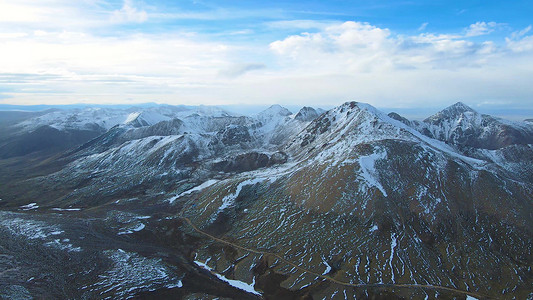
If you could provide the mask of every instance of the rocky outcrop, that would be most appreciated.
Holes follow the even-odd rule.
[[[308,122],[313,120],[317,118],[319,114],[317,112],[314,108],[310,107],[304,107],[296,114],[295,119],[300,121],[303,122]]]
[[[224,172],[229,173],[237,173],[255,170],[260,168],[269,167],[274,165],[286,163],[288,158],[287,154],[283,152],[278,152],[271,154],[262,153],[258,152],[250,152],[238,155],[225,160],[214,163],[211,170]]]
[[[234,126],[229,126],[223,129],[217,133],[217,135],[222,143],[226,146],[230,146],[237,145],[245,143],[250,142],[252,139],[247,127],[240,125],[232,125]]]

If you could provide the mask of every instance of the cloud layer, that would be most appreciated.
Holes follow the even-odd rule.
[[[467,27],[464,34],[442,34],[424,33],[412,36],[393,34],[391,30],[359,22],[345,22],[330,26],[318,32],[293,35],[271,43],[270,48],[282,60],[284,73],[299,79],[308,78],[311,83],[307,86],[314,98],[326,97],[333,94],[343,98],[354,98],[388,106],[412,106],[418,103],[427,105],[429,101],[434,101],[436,105],[462,99],[474,103],[494,101],[526,106],[532,103],[533,90],[527,83],[528,77],[532,75],[533,59],[533,37],[527,35],[528,29],[513,33],[503,44],[491,40],[473,41],[470,37],[488,34],[498,25],[492,22],[478,22]],[[299,88],[305,90],[303,85]]]
[[[100,1],[86,0],[81,7],[64,0],[45,0],[38,5],[22,0],[16,4],[0,1],[0,102],[21,104],[86,102],[113,103],[157,101],[178,104],[280,103],[322,105],[334,105],[352,99],[369,102],[379,106],[405,106],[432,105],[437,107],[461,100],[470,104],[505,103],[510,106],[527,107],[533,102],[533,86],[529,82],[533,74],[533,37],[531,27],[512,29],[510,25],[484,20],[476,21],[452,32],[430,32],[431,23],[419,23],[410,34],[364,22],[325,20],[281,19],[212,32],[196,30],[201,21],[188,26],[167,26],[168,19],[206,20],[209,14],[205,12],[165,12],[160,9],[129,0],[113,5]],[[230,12],[215,8],[211,17],[217,19],[236,18]],[[259,11],[249,11],[242,15],[255,16]]]

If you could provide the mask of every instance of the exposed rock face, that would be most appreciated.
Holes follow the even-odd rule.
[[[242,126],[237,125],[235,126],[229,126],[218,132],[217,135],[219,135],[221,140],[224,145],[229,146],[245,143],[251,141],[251,137],[248,131],[248,127]]]
[[[393,119],[397,120],[405,124],[406,125],[410,126],[412,125],[410,120],[407,119],[397,113],[393,112],[392,112],[388,114],[389,117]]]
[[[251,152],[238,155],[229,159],[214,163],[213,170],[217,171],[221,171],[229,173],[232,172],[237,172],[237,173],[255,170],[260,168],[269,167],[278,164],[282,164],[286,163],[288,158],[287,154],[281,152],[277,152],[271,155],[263,153],[255,152]]]
[[[283,164],[287,162],[288,160],[288,155],[285,153],[281,151],[274,153],[270,156],[270,162],[269,160],[270,165]]]
[[[311,121],[317,118],[319,114],[317,112],[314,108],[308,107],[304,107],[296,114],[295,119],[296,119],[300,121],[305,122]]]

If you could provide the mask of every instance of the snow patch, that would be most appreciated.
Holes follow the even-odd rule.
[[[79,211],[82,209],[80,208],[53,208],[50,210],[59,211]]]
[[[124,231],[118,233],[118,235],[128,234],[132,234],[133,232],[137,232],[143,230],[145,228],[145,224],[141,223],[138,226],[132,229]]]
[[[140,113],[141,112],[135,112],[130,114],[129,114],[126,119],[123,123],[123,124],[127,124],[131,122],[132,122],[139,117]]]
[[[137,227],[132,230],[136,232],[143,230],[145,228],[145,224],[141,223],[140,223],[138,227],[137,225]]]
[[[359,163],[361,170],[360,177],[365,180],[368,186],[373,186],[379,189],[384,196],[387,197],[387,193],[379,181],[375,167],[375,162],[380,159],[384,159],[388,156],[386,152],[379,152],[366,156],[361,156],[359,159]]]
[[[393,258],[395,250],[394,250],[397,245],[397,241],[396,236],[397,235],[393,234],[391,236],[391,251],[389,260],[389,264],[391,272],[391,279],[393,284],[395,281],[394,271],[392,263]]]
[[[170,289],[175,288],[179,288],[183,287],[183,284],[181,280],[178,280],[178,282],[174,284],[170,284],[165,286],[165,287]]]
[[[167,199],[167,201],[171,204],[176,200],[186,195],[193,193],[193,192],[200,191],[218,182],[220,180],[211,179],[195,187],[183,192],[180,194],[171,198]]]
[[[238,184],[238,185],[235,192],[226,196],[222,199],[222,205],[219,207],[218,212],[220,212],[232,205],[233,205],[234,201],[239,195],[241,191],[244,186],[253,185],[260,182],[266,181],[270,181],[272,179],[270,178],[252,178],[254,179],[249,179],[242,182]]]
[[[40,207],[36,204],[38,203],[31,203],[26,205],[20,206],[20,209],[25,210],[33,210],[38,208]]]
[[[203,268],[209,271],[218,278],[223,281],[224,281],[234,287],[256,295],[261,296],[262,294],[258,292],[254,289],[255,282],[255,278],[251,285],[245,282],[237,280],[228,279],[225,277],[213,271],[212,267],[211,269],[207,264],[195,260],[194,263]]]
[[[70,243],[68,243],[69,239],[62,239],[64,240],[59,239],[55,239],[52,241],[48,242],[43,245],[50,247],[51,247],[70,252],[80,252],[82,251],[81,247],[75,247]]]
[[[322,261],[323,263],[326,267],[326,268],[323,273],[322,275],[326,275],[327,274],[332,270],[331,266],[327,263],[324,257],[322,257]]]

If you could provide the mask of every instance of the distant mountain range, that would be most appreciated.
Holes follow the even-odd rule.
[[[195,298],[226,297],[238,299],[314,299],[361,298],[382,299],[467,298],[528,299],[533,297],[533,123],[510,121],[480,113],[459,102],[421,121],[409,120],[396,113],[386,114],[366,103],[349,102],[327,111],[305,107],[294,113],[278,104],[251,116],[238,115],[217,107],[153,106],[125,108],[91,107],[16,114],[0,123],[0,214],[0,249],[7,256],[0,256],[0,269],[17,269],[18,275],[0,272],[0,295],[71,298]],[[76,273],[65,267],[55,266],[54,258],[76,262]]]

